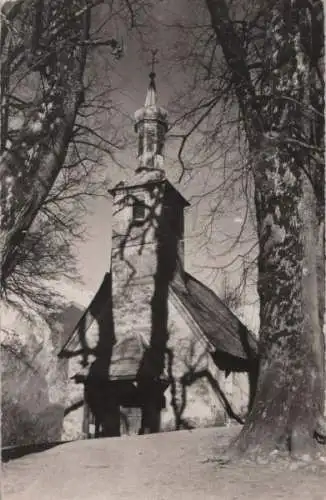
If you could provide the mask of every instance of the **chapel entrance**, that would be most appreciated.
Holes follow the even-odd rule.
[[[140,433],[142,416],[141,408],[136,407],[132,408],[119,407],[119,420],[114,425],[114,419],[109,426],[99,422],[86,404],[84,408],[84,413],[88,412],[87,423],[84,429],[84,435],[89,439],[103,437],[126,436],[137,435]],[[109,418],[113,418],[111,414]]]
[[[86,438],[111,437],[126,435],[155,433],[160,431],[160,419],[161,411],[165,406],[165,401],[164,392],[169,385],[167,381],[160,380],[156,381],[151,381],[143,385],[139,385],[135,380],[118,380],[101,382],[94,380],[84,383],[84,406],[83,433]]]

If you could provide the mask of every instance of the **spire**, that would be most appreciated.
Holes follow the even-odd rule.
[[[147,107],[156,106],[157,102],[157,97],[155,80],[156,74],[152,71],[149,76],[150,77],[150,81],[147,92],[145,102],[145,107]]]
[[[149,76],[150,80],[146,95],[144,107],[135,112],[135,130],[138,134],[138,168],[153,169],[162,168],[163,164],[163,152],[166,132],[168,127],[167,116],[167,112],[162,108],[157,105],[157,98],[155,66],[157,62],[156,55],[158,50],[152,50],[151,71]]]
[[[153,49],[151,52],[152,54],[151,67],[151,71],[149,75],[150,81],[145,101],[145,107],[156,106],[157,102],[156,84],[155,81],[156,76],[155,69],[155,64],[159,61],[156,59],[157,49]]]

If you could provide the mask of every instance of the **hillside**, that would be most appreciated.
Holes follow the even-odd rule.
[[[50,450],[18,459],[3,465],[3,495],[6,500],[28,500],[34,498],[45,500],[176,500],[281,500],[289,499],[312,500],[325,500],[326,482],[325,468],[305,466],[303,470],[295,464],[254,465],[250,464],[221,466],[209,459],[216,457],[238,431],[240,427],[203,429],[130,437],[87,440],[63,444]]]

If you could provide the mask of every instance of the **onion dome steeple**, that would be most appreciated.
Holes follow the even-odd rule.
[[[156,51],[152,51],[152,70],[149,76],[150,80],[145,100],[144,107],[135,112],[135,130],[138,134],[138,170],[163,169],[163,151],[165,139],[165,135],[168,127],[167,116],[167,112],[162,108],[157,105],[156,75],[154,71],[155,57]]]

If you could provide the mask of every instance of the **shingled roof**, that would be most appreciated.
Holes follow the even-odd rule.
[[[203,334],[212,346],[219,352],[244,360],[249,360],[257,357],[257,341],[255,337],[212,290],[186,272],[177,274],[171,285],[172,289],[201,330]]]
[[[177,274],[170,286],[171,298],[175,296],[182,305],[183,311],[190,321],[190,327],[197,330],[210,346],[210,351],[217,362],[216,354],[223,360],[223,368],[217,363],[222,369],[233,370],[235,360],[242,362],[242,369],[249,370],[251,362],[257,358],[257,341],[254,336],[212,290],[186,272]],[[113,338],[112,355],[109,371],[109,377],[114,380],[135,378],[147,347],[138,335],[132,334],[121,340]],[[106,272],[102,283],[89,306],[71,331],[69,337],[60,352],[60,356],[71,353],[76,348],[80,334],[81,328],[84,334],[92,325],[95,319],[99,320],[103,315],[107,316],[112,305],[110,281],[112,276]],[[106,326],[110,329],[110,323]]]

